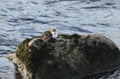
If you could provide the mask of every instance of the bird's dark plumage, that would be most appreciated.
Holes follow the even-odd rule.
[[[50,31],[45,31],[45,32],[41,34],[41,38],[42,36],[43,41],[48,42],[53,41],[54,40],[53,36]]]

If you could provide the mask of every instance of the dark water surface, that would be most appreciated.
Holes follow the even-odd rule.
[[[41,32],[43,32],[50,29],[51,28],[57,28],[58,32],[59,33],[70,34],[75,33],[84,34],[88,34],[95,33],[104,35],[113,40],[117,45],[120,49],[120,0],[0,0],[0,57],[0,79],[2,78],[9,79],[16,79],[15,76],[16,71],[14,66],[5,56],[9,54],[10,53],[15,52],[16,48],[16,46],[26,38],[32,37],[33,36],[37,36],[41,34]],[[119,79],[120,72],[118,69],[114,74],[107,78],[108,79]]]

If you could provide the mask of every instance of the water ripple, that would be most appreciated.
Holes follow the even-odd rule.
[[[46,24],[50,23],[46,21],[35,20],[31,21],[34,23]]]

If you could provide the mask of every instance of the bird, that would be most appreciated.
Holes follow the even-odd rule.
[[[58,36],[57,31],[54,27],[53,29],[51,29],[42,33],[40,37],[44,40],[42,41],[49,42],[55,41],[55,40]]]

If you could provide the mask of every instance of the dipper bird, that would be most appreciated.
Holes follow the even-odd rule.
[[[48,31],[46,31],[41,34],[41,36],[43,40],[43,41],[48,42],[56,41],[54,40],[56,39],[58,35],[56,29],[51,29]]]

